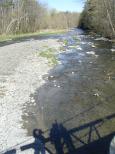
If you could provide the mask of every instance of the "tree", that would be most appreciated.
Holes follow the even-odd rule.
[[[87,0],[87,2],[86,2],[84,10],[81,16],[80,26],[86,29],[92,30],[99,33],[99,34],[103,35],[107,37],[111,37],[115,36],[115,0]]]
[[[13,34],[22,33],[35,32],[42,29],[50,29],[48,28],[55,29],[64,29],[72,27],[76,27],[78,24],[79,14],[75,13],[67,12],[59,12],[53,9],[54,10],[48,10],[46,6],[42,4],[40,4],[39,0],[0,0],[0,34]]]

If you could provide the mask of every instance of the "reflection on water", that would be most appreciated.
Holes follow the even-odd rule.
[[[67,128],[72,128],[81,125],[85,123],[99,118],[115,112],[115,52],[110,51],[112,50],[110,49],[115,48],[115,44],[109,41],[99,40],[88,35],[83,34],[82,30],[72,30],[64,37],[59,40],[62,41],[66,39],[68,43],[64,47],[65,50],[57,56],[61,63],[51,70],[48,75],[43,76],[43,79],[47,81],[41,88],[37,89],[35,93],[30,96],[31,99],[35,99],[35,106],[31,105],[26,107],[25,113],[28,113],[23,116],[24,122],[24,126],[28,131],[29,136],[35,127],[46,129],[51,127],[51,123],[56,119],[60,122],[66,121],[68,119],[73,118],[65,123]],[[111,130],[115,129],[113,122],[111,122],[111,129],[106,126],[103,128],[103,132],[106,132],[106,130],[113,131]],[[91,109],[90,111],[86,109]],[[83,112],[86,110],[88,112]]]

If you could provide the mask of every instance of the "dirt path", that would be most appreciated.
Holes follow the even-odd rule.
[[[38,55],[38,52],[41,51],[49,46],[49,47],[58,49],[60,45],[57,39],[51,38],[47,39],[41,40],[30,40],[23,42],[13,44],[2,47],[0,47],[0,150],[2,150],[21,142],[23,142],[26,137],[26,130],[22,129],[22,122],[21,124],[22,118],[22,108],[24,108],[24,104],[27,104],[27,102],[34,104],[34,101],[29,98],[30,94],[34,92],[35,89],[41,86],[44,82],[41,76],[47,73],[50,68],[51,68],[48,64],[48,63],[47,59],[40,58]]]

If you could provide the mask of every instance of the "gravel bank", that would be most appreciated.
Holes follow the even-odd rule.
[[[53,39],[49,38],[51,39],[37,40],[29,40],[25,42],[17,43],[11,45],[5,46],[0,48],[0,150],[3,150],[19,143],[22,142],[27,139],[27,131],[23,129],[22,124],[22,107],[23,109],[25,104],[30,103],[34,104],[34,100],[30,100],[29,94],[34,93],[35,89],[40,87],[45,82],[42,78],[42,75],[47,74],[48,72],[51,68],[52,67],[48,65],[48,63],[47,59],[39,57],[37,53],[45,48],[49,47],[52,48],[56,48],[56,49],[60,47],[60,45],[57,39]]]

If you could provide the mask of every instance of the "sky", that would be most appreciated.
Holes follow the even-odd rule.
[[[81,12],[83,9],[84,4],[84,0],[40,0],[41,3],[49,4],[48,5],[49,8],[53,8],[59,11],[66,11],[77,12]]]

